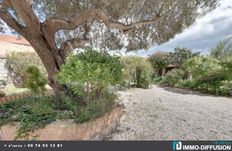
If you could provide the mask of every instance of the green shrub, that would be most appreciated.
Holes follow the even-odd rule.
[[[200,56],[201,57],[195,57],[188,60],[184,63],[182,67],[184,70],[185,71],[191,74],[192,74],[193,78],[196,79],[201,78],[208,75],[209,74],[213,73],[215,71],[219,70],[220,68],[218,60],[213,58]]]
[[[19,122],[20,126],[17,132],[17,138],[27,137],[29,133],[39,128],[42,128],[58,119],[60,120],[73,119],[78,123],[81,123],[98,118],[102,116],[106,113],[112,110],[115,104],[116,95],[105,91],[94,101],[92,101],[84,105],[80,104],[74,100],[72,96],[66,95],[66,92],[62,92],[62,93],[56,96],[31,97],[26,98],[3,104],[0,104],[0,127],[5,124],[15,122]]]
[[[166,75],[162,80],[160,83],[162,84],[166,84],[170,86],[174,86],[182,88],[187,88],[200,91],[205,93],[214,94],[212,95],[231,96],[232,94],[232,84],[228,81],[232,81],[232,57],[230,56],[220,61],[214,58],[202,56],[197,56],[187,60],[182,66],[183,71],[179,72],[178,70],[173,70]],[[189,78],[187,79],[186,80],[187,77],[187,73]]]
[[[224,58],[221,62],[220,60],[219,64],[221,68],[220,67],[220,72],[224,75],[227,80],[232,80],[232,56],[228,56],[230,57]]]
[[[169,53],[165,52],[156,52],[156,53],[152,55],[149,57],[149,61],[150,61],[154,69],[161,69],[168,65],[169,63]]]
[[[67,92],[62,92],[58,94],[57,94],[54,99],[55,100],[55,104],[54,108],[57,110],[66,110],[74,112],[79,109],[76,108],[78,108],[81,106],[80,102],[76,101],[76,96],[73,96],[71,95]]]
[[[25,82],[26,87],[32,91],[34,93],[44,94],[42,93],[46,90],[47,78],[45,77],[44,76],[36,66],[29,66],[27,70],[26,71],[27,74],[26,75],[27,78]]]
[[[222,80],[226,77],[220,77],[222,76],[217,77],[216,75],[216,78],[209,79],[205,80],[206,79],[197,80],[196,85],[196,89],[208,93],[215,95],[227,96],[231,96],[232,85],[231,82],[230,82],[226,80]],[[219,75],[221,75],[220,73]]]
[[[196,82],[194,81],[196,80],[180,80],[177,85],[178,87],[183,88],[195,89]]]
[[[143,70],[142,68],[138,67],[136,69],[136,76],[137,80],[136,78],[137,84],[136,86],[139,88],[148,88],[149,86],[149,77],[145,77],[145,76],[146,75],[142,74]]]
[[[47,101],[46,99],[40,98],[40,100],[35,102],[31,107],[30,109],[32,113],[39,115],[49,114],[50,113],[54,112],[53,106],[51,101]],[[36,98],[35,99],[36,101]]]
[[[226,94],[228,96],[232,96],[232,81],[225,80],[225,81],[220,82],[222,83],[221,92],[223,92],[223,94]]]
[[[211,94],[220,95],[220,93],[222,86],[223,86],[221,81],[225,80],[225,77],[223,73],[219,71],[214,71],[209,74],[205,75],[202,77],[196,80],[196,84],[195,87],[197,88],[194,88]]]
[[[116,95],[112,93],[104,92],[101,96],[94,101],[92,101],[85,106],[82,107],[77,110],[75,118],[75,120],[77,123],[81,123],[98,118],[102,116],[106,113],[112,110],[113,107],[115,103]]]
[[[160,76],[155,76],[152,78],[153,84],[160,84],[161,80],[162,82],[162,77]]]
[[[131,83],[135,83],[136,87],[144,88],[148,88],[148,87],[151,82],[152,77],[153,73],[153,69],[151,64],[147,58],[131,56],[129,57],[124,57],[122,58],[122,62],[124,69],[124,80],[127,81],[131,84]]]
[[[215,95],[227,96],[231,96],[231,94],[232,86],[227,83],[223,82],[231,80],[232,68],[231,69],[232,62],[230,58],[226,58],[222,61],[217,61],[219,60],[215,59],[207,57],[200,57],[196,58],[196,57],[187,61],[183,66],[183,67],[186,71],[190,71],[191,74],[192,72],[193,78],[192,83],[188,81],[184,81],[180,83],[179,82],[180,87],[186,87]]]
[[[40,59],[36,53],[28,52],[11,52],[7,54],[6,68],[7,68],[13,80],[13,82],[16,86],[23,87],[25,86],[25,80],[27,79],[26,74],[26,70],[27,70],[29,66],[33,65],[38,67],[44,76],[46,77],[47,73]]]
[[[175,48],[174,52],[170,52],[169,55],[169,63],[172,64],[176,65],[180,67],[189,59],[194,57],[199,56],[199,53],[193,53],[191,49],[187,48],[182,47],[184,48],[176,47],[178,48]]]
[[[182,79],[184,75],[184,71],[180,69],[174,69],[172,70],[165,75],[165,76],[161,82],[161,84],[166,84],[170,86],[175,86],[181,79],[182,81]]]
[[[227,78],[225,74],[225,73],[220,70],[215,70],[217,71],[213,71],[209,73],[206,75],[205,75],[198,79],[199,82],[206,83],[210,83],[217,84],[224,80],[228,79]]]
[[[211,50],[210,55],[211,56],[220,60],[222,60],[227,57],[230,56],[232,56],[232,37],[231,37],[224,39],[225,40],[219,42],[216,47]]]
[[[232,94],[232,82],[228,81],[223,81],[211,80],[207,81],[203,80],[181,80],[177,85],[178,87],[183,88],[189,88],[195,90],[201,91],[202,92],[211,94],[215,95],[226,96],[231,96]]]
[[[203,92],[215,95],[226,96],[231,96],[231,88],[225,85],[226,86],[221,85],[217,84],[219,85],[215,85],[208,83],[201,83],[199,84],[198,82],[197,86],[198,85],[196,89],[197,90],[199,90]]]
[[[93,100],[99,96],[103,90],[104,90],[110,85],[116,85],[122,81],[122,66],[120,62],[120,58],[116,56],[112,56],[107,53],[101,53],[89,48],[82,52],[76,55],[72,54],[67,57],[66,63],[62,67],[60,71],[57,76],[57,80],[62,84],[67,85],[69,89],[70,89],[77,95],[83,97],[83,101],[86,102]]]

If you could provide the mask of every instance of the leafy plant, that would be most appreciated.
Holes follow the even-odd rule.
[[[152,77],[153,73],[153,69],[151,64],[147,58],[131,56],[127,57],[123,57],[122,59],[122,62],[124,70],[123,72],[124,76],[124,80],[129,82],[129,84],[135,83],[134,84],[138,87],[144,88],[148,88],[148,87],[151,82]]]
[[[139,67],[137,67],[136,70],[136,76],[137,80],[136,78],[137,85],[135,85],[139,88],[148,88],[149,86],[149,84],[150,80],[149,82],[150,77],[144,77],[147,75],[141,73],[144,72],[142,71],[144,70]]]
[[[161,69],[168,65],[169,63],[169,53],[165,52],[156,52],[156,53],[150,56],[149,59],[154,69]]]
[[[112,56],[107,53],[101,53],[89,48],[82,52],[76,55],[72,54],[67,57],[66,63],[62,67],[60,71],[57,76],[57,80],[62,84],[67,85],[77,96],[82,96],[85,102],[88,102],[98,97],[104,89],[105,89],[110,85],[116,85],[122,81],[122,66],[120,62],[120,58],[116,56]]]
[[[232,80],[232,75],[231,77],[232,73],[232,56],[230,56],[228,57],[223,59],[223,60],[219,62],[220,68],[220,72],[224,75],[227,80]]]
[[[227,96],[231,96],[232,94],[232,82],[227,80],[222,80],[225,79],[225,75],[224,77],[223,74],[219,73],[215,73],[214,75],[209,75],[201,79],[195,80],[181,80],[177,85],[178,87],[185,88],[189,88],[194,90],[198,90],[202,92],[211,94],[216,95]]]
[[[116,95],[112,93],[107,92],[103,92],[105,93],[103,94],[98,98],[96,100],[89,103],[85,106],[80,108],[77,111],[75,118],[75,121],[78,123],[82,123],[86,121],[92,120],[98,118],[102,116],[106,113],[112,110],[113,107],[115,103],[114,100],[116,99]]]
[[[66,110],[74,112],[77,110],[78,110],[79,107],[83,105],[79,103],[81,102],[75,101],[76,100],[76,96],[73,96],[71,95],[67,92],[62,92],[54,96],[54,100],[55,100],[54,104],[54,108],[57,110]]]
[[[210,54],[211,56],[220,60],[224,58],[232,55],[232,37],[229,37],[218,43],[216,47],[212,49]]]
[[[45,78],[47,73],[40,59],[36,53],[28,52],[9,52],[11,53],[7,53],[7,56],[6,67],[8,70],[13,80],[14,85],[18,86],[19,87],[24,87],[26,82],[25,82],[27,78],[26,74],[26,70],[27,70],[29,66],[33,65],[38,67]]]
[[[29,132],[31,132],[39,128],[42,128],[51,123],[56,120],[55,119],[56,114],[54,113],[42,114],[38,114],[28,113],[24,114],[22,113],[19,118],[20,118],[20,121],[21,127],[18,129],[16,139],[19,138],[23,138],[28,136],[29,134]]]
[[[184,71],[180,69],[174,69],[167,73],[161,82],[161,84],[168,84],[170,86],[174,86],[181,80],[182,80],[184,73]]]
[[[220,86],[218,91],[218,95],[225,96],[232,96],[232,88],[231,83],[230,85],[226,85]]]
[[[81,123],[98,118],[102,116],[113,108],[115,104],[116,95],[105,91],[94,101],[92,101],[85,105],[80,104],[74,100],[71,96],[66,95],[66,92],[62,92],[62,93],[56,96],[31,97],[26,98],[3,104],[0,104],[0,126],[9,123],[15,122],[19,122],[21,127],[17,130],[17,134],[16,138],[22,138],[27,137],[30,133],[39,128],[42,128],[58,119],[61,120],[72,119],[76,121],[77,123]]]
[[[194,79],[202,78],[203,77],[216,71],[220,69],[219,62],[217,59],[212,58],[208,57],[200,56],[199,57],[195,57],[188,60],[183,64],[182,68],[187,72],[192,75]]]
[[[54,113],[53,105],[51,101],[47,101],[46,99],[39,99],[41,100],[37,101],[33,104],[34,105],[30,107],[31,112],[38,115],[42,115],[52,113]],[[36,98],[35,99],[36,101]]]
[[[169,54],[169,58],[168,60],[170,64],[173,64],[178,66],[181,67],[183,63],[184,63],[189,59],[194,57],[199,56],[199,53],[193,53],[191,49],[186,48],[182,48],[176,47],[178,48],[175,48],[174,52],[170,52]]]
[[[44,76],[36,66],[29,66],[27,70],[26,69],[27,76],[26,74],[27,78],[25,82],[27,83],[25,83],[26,87],[32,91],[33,93],[37,93],[41,94],[46,90],[47,78],[45,77]]]
[[[46,109],[51,108],[50,104],[47,102],[52,102],[52,97],[43,97],[37,98],[33,97],[29,97],[24,99],[6,103],[7,104],[0,104],[0,115],[1,113],[0,120],[0,126],[1,126],[7,123],[14,122],[20,122],[20,126],[17,132],[17,134],[16,138],[19,138],[28,136],[29,132],[33,131],[38,128],[41,128],[54,121],[55,121],[55,119],[56,113],[52,110],[48,110]]]
[[[191,80],[187,79],[188,80],[181,80],[177,83],[177,87],[184,88],[195,89],[196,87],[196,81],[195,80]]]
[[[154,76],[152,82],[153,80],[153,84],[157,85],[158,83],[159,85],[162,80],[162,77],[160,76]]]

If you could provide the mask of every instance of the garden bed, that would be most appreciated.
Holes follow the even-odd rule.
[[[30,96],[30,93],[26,94],[20,94],[12,96],[8,96],[4,98],[0,102],[0,140],[102,140],[112,132],[116,127],[119,121],[123,111],[123,107],[114,102],[116,95],[106,92],[97,99],[91,102],[86,105],[82,106],[71,97],[61,94],[56,96],[50,95],[49,90],[47,96]],[[55,101],[55,99],[61,99],[59,102]]]
[[[104,116],[94,120],[84,123],[80,124],[76,124],[73,120],[61,121],[56,121],[48,125],[44,128],[38,129],[31,133],[28,137],[24,138],[20,138],[20,140],[102,140],[110,134],[115,129],[119,122],[121,116],[123,112],[123,107],[121,106],[116,106],[111,112],[104,115]],[[0,128],[0,140],[15,140],[15,139],[17,135],[17,130],[19,126],[19,123],[12,123],[14,124],[9,124],[5,125]]]

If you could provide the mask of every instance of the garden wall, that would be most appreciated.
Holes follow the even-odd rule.
[[[15,94],[3,97],[0,96],[0,105],[2,103],[6,103],[12,101],[23,99],[23,98],[32,96],[35,94],[28,92],[24,92],[26,93]],[[45,91],[43,95],[52,95],[53,93],[53,91],[54,90],[50,89],[46,91],[46,93]]]
[[[54,122],[51,124],[42,129],[39,129],[32,133],[28,138],[28,140],[34,139],[39,140],[102,140],[104,139],[115,130],[120,120],[121,116],[123,112],[123,106],[119,106],[115,108],[109,113],[108,113],[102,117],[95,120],[81,124],[77,124],[72,120],[64,121],[60,121]],[[18,124],[12,125],[8,125],[2,126],[0,129],[0,140],[14,140],[14,139],[16,135],[17,127],[19,126]]]

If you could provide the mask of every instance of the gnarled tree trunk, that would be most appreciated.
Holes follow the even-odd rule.
[[[31,44],[40,58],[48,74],[48,83],[55,93],[59,93],[64,87],[65,86],[61,86],[56,80],[54,80],[55,73],[59,72],[62,62],[63,64],[65,60],[64,56],[60,56],[60,55],[56,53],[57,51],[53,49],[48,47],[47,41],[41,36],[36,38],[26,37],[26,38]]]

